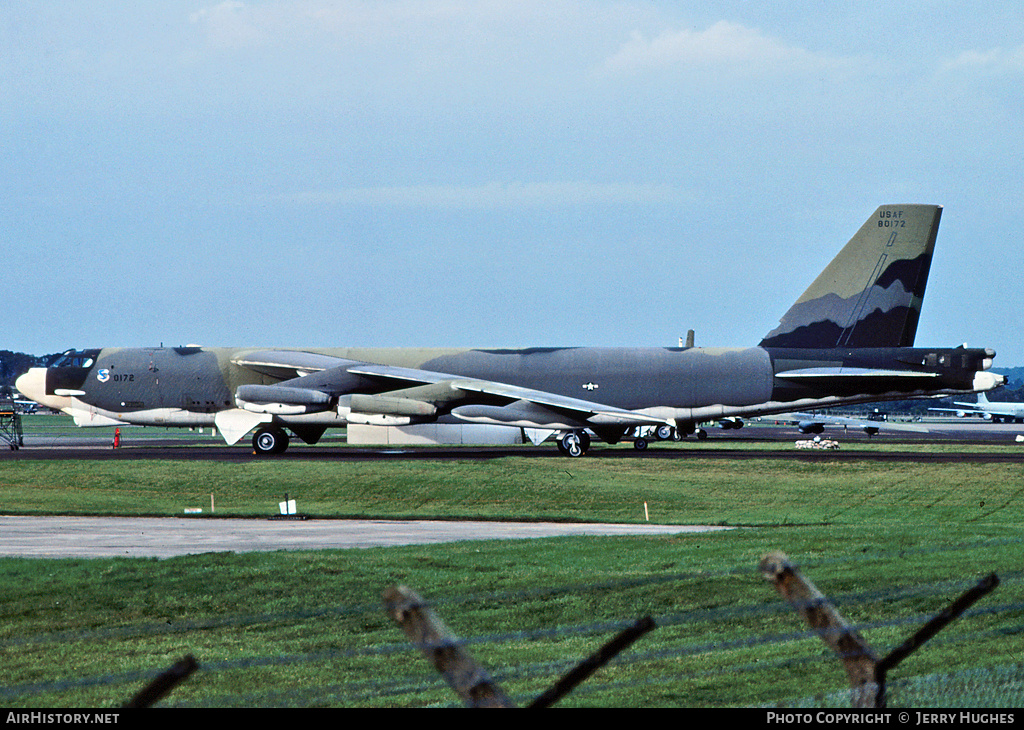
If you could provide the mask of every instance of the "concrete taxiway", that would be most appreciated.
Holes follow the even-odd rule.
[[[151,557],[162,558],[211,552],[238,552],[356,548],[424,544],[472,540],[519,539],[573,535],[668,535],[730,529],[721,527],[639,524],[599,524],[457,521],[337,520],[194,518],[149,518],[0,516],[0,555],[37,558],[96,557]]]
[[[167,557],[208,552],[337,549],[438,543],[465,540],[521,539],[569,535],[666,535],[724,529],[719,527],[628,524],[517,523],[482,521],[308,520],[239,519],[202,517],[137,518],[0,516],[0,555],[30,557]],[[694,440],[682,447],[654,444],[645,452],[635,452],[629,445],[594,449],[586,459],[727,459],[870,460],[897,463],[917,461],[969,463],[1020,462],[1024,457],[1024,443],[1017,442],[1024,425],[974,423],[964,419],[927,424],[932,433],[868,436],[857,430],[827,429],[825,436],[849,442],[888,444],[890,448],[816,452],[777,448],[777,443],[809,438],[790,428],[757,424],[699,443]],[[125,460],[172,459],[249,463],[255,458],[247,445],[228,447],[216,442],[203,444],[170,434],[126,431],[121,448],[110,448],[109,436],[38,434],[26,438],[26,447],[17,451],[0,450],[0,460],[120,459]],[[554,448],[512,447],[363,448],[340,445],[295,446],[280,458],[290,461],[459,459],[484,460],[504,457],[565,459]],[[949,444],[1003,444],[1015,446],[1001,451],[948,449]],[[916,448],[927,442],[948,447],[934,453]],[[892,444],[907,444],[907,451],[891,449]],[[757,441],[764,441],[765,449],[756,448]]]

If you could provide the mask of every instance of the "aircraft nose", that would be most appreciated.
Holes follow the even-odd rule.
[[[60,410],[70,405],[71,398],[46,394],[47,368],[32,368],[15,380],[15,388],[27,398],[55,410]]]
[[[27,398],[38,402],[46,397],[45,389],[46,379],[46,368],[31,368],[15,380],[15,387],[21,394]]]

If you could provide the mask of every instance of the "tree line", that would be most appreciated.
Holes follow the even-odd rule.
[[[32,367],[44,367],[55,359],[59,353],[42,356],[36,356],[24,353],[5,350],[0,350],[0,389],[5,389],[13,386],[15,380],[22,374]]]

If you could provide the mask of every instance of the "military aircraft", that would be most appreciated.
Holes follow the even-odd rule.
[[[1004,377],[988,372],[995,354],[991,349],[913,347],[942,208],[937,205],[881,205],[756,348],[669,347],[661,348],[549,347],[522,349],[316,349],[172,347],[68,350],[52,367],[31,369],[15,382],[25,397],[72,415],[78,425],[215,426],[229,445],[256,429],[252,441],[256,454],[277,454],[288,448],[290,432],[307,443],[317,443],[327,428],[352,424],[400,425],[448,420],[522,428],[535,444],[553,436],[564,455],[583,456],[594,435],[611,444],[641,426],[664,426],[686,435],[703,422],[898,398],[984,391],[1002,384]],[[795,242],[806,238],[805,230],[789,232]]]
[[[841,426],[845,429],[850,428],[860,429],[871,437],[884,430],[924,433],[930,432],[926,427],[911,424],[891,422],[876,413],[863,418],[814,413],[803,413],[795,412],[776,415],[772,417],[775,421],[780,421],[796,425],[799,431],[804,434],[822,434],[828,425]]]
[[[1005,402],[989,401],[986,394],[983,392],[978,394],[976,403],[971,403],[955,401],[953,405],[964,406],[960,408],[928,408],[932,411],[938,411],[955,412],[960,418],[968,415],[981,414],[986,420],[990,420],[994,423],[1004,422],[1009,423],[1020,423],[1024,418],[1024,403],[1018,402]]]

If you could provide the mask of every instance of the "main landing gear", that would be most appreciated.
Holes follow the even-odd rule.
[[[252,441],[254,453],[258,455],[274,455],[282,453],[288,448],[290,439],[286,431],[280,427],[274,426],[268,426],[258,429],[253,437]]]
[[[589,449],[592,440],[586,431],[571,431],[559,436],[557,440],[558,450],[564,455],[572,457],[581,457],[586,454]]]
[[[694,429],[692,425],[687,428],[674,428],[666,424],[653,427],[638,427],[634,432],[633,444],[635,449],[639,451],[645,450],[651,441],[680,441],[688,435],[694,433],[699,440],[707,439],[707,432],[702,428]]]

